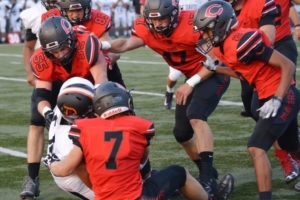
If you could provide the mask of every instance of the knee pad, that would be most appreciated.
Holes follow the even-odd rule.
[[[168,76],[171,81],[177,81],[180,77],[181,73],[182,72],[178,70],[171,67],[169,67],[169,75]]]
[[[194,133],[192,128],[190,129],[188,129],[180,128],[175,125],[174,130],[173,128],[173,133],[177,142],[180,143],[185,142],[191,139],[192,138]]]

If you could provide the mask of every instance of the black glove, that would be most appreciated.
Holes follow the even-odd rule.
[[[60,161],[60,159],[54,154],[47,154],[47,155],[46,157],[42,159],[43,164],[48,168],[50,169],[50,167],[53,162]]]
[[[45,126],[49,131],[50,125],[54,117],[54,112],[52,110],[48,110],[44,115],[45,116],[45,120],[46,124],[45,122]]]

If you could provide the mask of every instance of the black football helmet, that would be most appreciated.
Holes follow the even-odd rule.
[[[147,26],[149,30],[153,35],[154,37],[159,38],[158,36],[153,33],[155,32],[159,34],[163,37],[169,37],[177,26],[178,25],[179,11],[178,0],[147,0],[145,4],[144,9],[143,15],[145,19]],[[168,26],[164,27],[159,27],[155,28],[151,20],[154,19],[162,19],[167,17],[170,17],[170,22]]]
[[[86,79],[78,77],[74,77],[72,78],[67,80],[62,86],[59,93],[57,100],[57,105],[63,116],[68,122],[73,123],[75,119],[83,118],[91,116],[93,112],[93,103],[94,91],[94,87],[92,83]]]
[[[55,8],[56,8],[57,0],[41,0],[42,5],[48,10]]]
[[[66,18],[59,16],[52,16],[54,17],[47,18],[41,25],[41,27],[39,31],[39,38],[42,48],[43,51],[48,58],[53,62],[59,65],[65,65],[71,63],[75,54],[75,52],[77,48],[77,40],[76,35],[71,25]],[[51,53],[52,50],[55,50],[63,46],[64,45],[65,45],[69,48],[69,52],[61,58],[55,58]]]
[[[200,39],[197,45],[197,50],[202,53],[206,53],[211,50],[212,46],[218,46],[224,41],[226,37],[231,31],[233,27],[237,25],[238,22],[235,15],[234,11],[229,3],[221,0],[213,0],[205,3],[197,10],[195,14],[193,19],[194,27],[194,32],[202,31],[206,33],[211,30],[213,36],[206,39]],[[206,46],[206,49],[202,48]]]
[[[59,9],[61,14],[69,20],[73,26],[78,25],[79,25],[90,19],[91,15],[91,0],[60,0],[57,5],[58,9]],[[83,18],[79,19],[81,18],[69,19],[66,12],[66,11],[71,10],[80,10],[78,9],[82,9],[84,10],[84,14]]]
[[[132,97],[130,93],[124,87],[117,83],[108,81],[102,84],[96,88],[93,102],[94,108],[94,112],[98,114],[100,117],[105,119],[113,116],[117,114],[129,111],[133,114],[134,114],[134,110],[132,101]]]

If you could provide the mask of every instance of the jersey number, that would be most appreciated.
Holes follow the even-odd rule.
[[[112,170],[117,168],[116,157],[118,153],[120,147],[123,139],[123,132],[121,131],[107,131],[106,133],[105,131],[105,136],[104,140],[105,142],[109,142],[112,140],[110,139],[115,139],[115,140],[111,153],[110,153],[108,161],[106,163],[106,169],[108,170]]]
[[[164,52],[163,55],[173,66],[178,66],[186,63],[186,51],[180,51],[176,52],[171,52],[173,53],[168,52]],[[180,56],[181,60],[179,63],[174,61],[173,62],[172,55],[177,56],[175,57]]]

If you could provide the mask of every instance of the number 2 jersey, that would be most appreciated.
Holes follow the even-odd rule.
[[[144,18],[140,18],[135,20],[134,25],[132,32],[132,37],[137,37],[143,40],[146,45],[155,51],[162,56],[169,66],[181,71],[185,76],[190,77],[197,73],[203,67],[200,65],[200,61],[205,59],[202,54],[198,53],[195,48],[200,36],[200,33],[193,33],[193,18],[195,11],[180,11],[179,21],[177,26],[171,36],[158,39],[154,37],[147,27]],[[160,35],[156,33],[152,34]]]
[[[146,146],[149,145],[150,138],[154,136],[154,126],[153,122],[134,116],[122,116],[112,119],[104,119],[100,118],[76,120],[76,124],[72,126],[69,135],[69,137],[73,139],[74,144],[77,145],[82,149],[87,167],[96,197],[95,200],[112,200],[123,200],[128,199],[133,200],[139,198],[142,192],[142,179],[139,171],[140,167],[140,161],[142,157]]]

